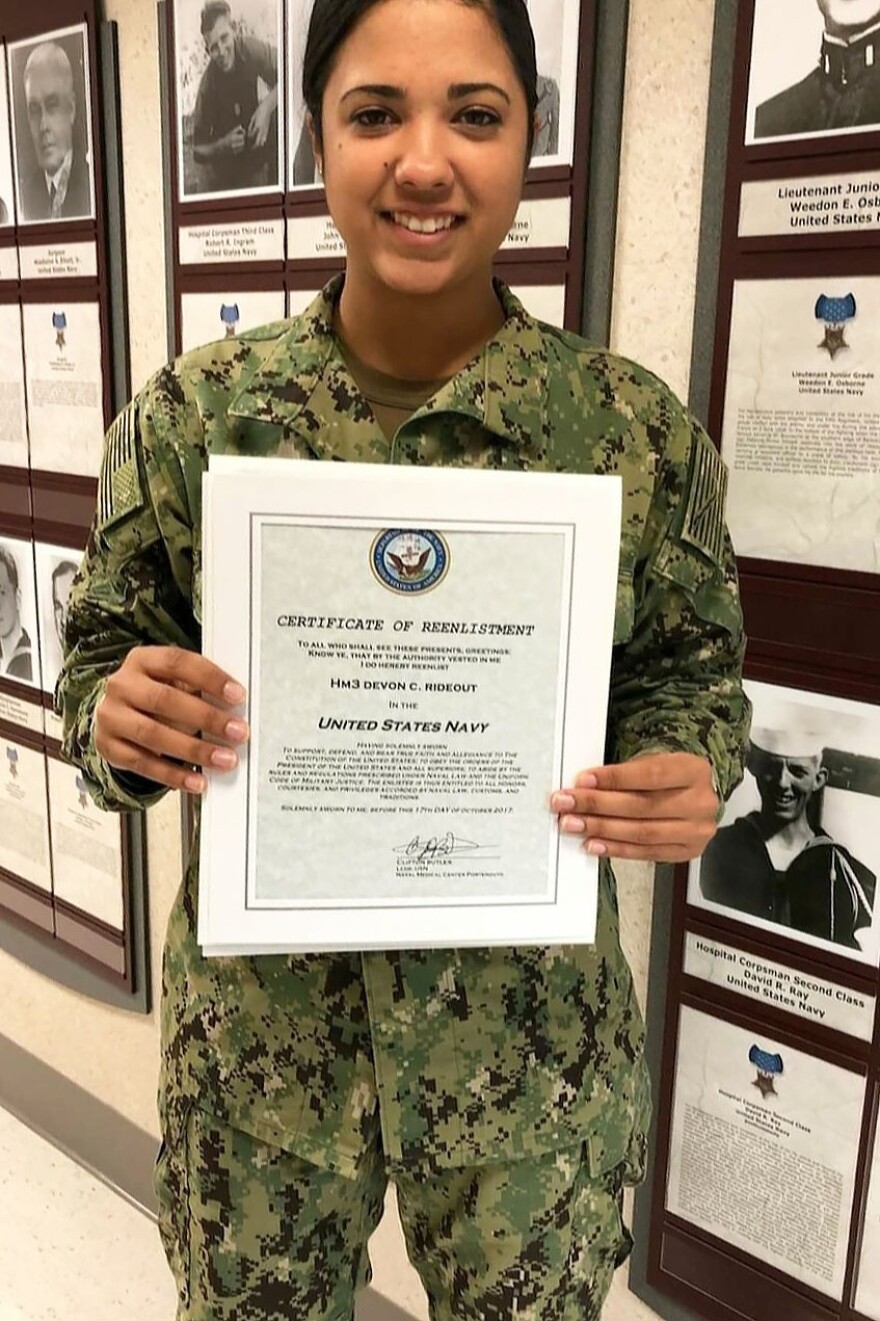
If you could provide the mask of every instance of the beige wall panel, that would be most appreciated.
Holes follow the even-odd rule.
[[[2,1029],[3,1034],[149,1133],[158,1134],[155,1097],[158,1066],[158,1013],[145,1017],[97,1004],[52,982],[0,951],[0,1001],[4,1006]],[[168,912],[180,877],[179,808],[177,797],[169,797],[149,814],[147,825],[154,1000],[159,1000],[161,949]]]
[[[691,349],[714,7],[708,0],[632,0],[627,65],[612,347],[653,370],[683,398],[687,395]]]
[[[166,362],[167,351],[164,201],[162,178],[161,120],[158,51],[158,17],[156,0],[104,0],[105,17],[118,24],[122,95],[123,156],[129,293],[132,390],[136,391]]]
[[[0,996],[4,1004],[3,1033],[150,1133],[158,1132],[155,1097],[158,1062],[158,1015],[145,1019],[103,1007],[59,987],[0,952]],[[133,390],[138,389],[166,360],[165,266],[161,148],[157,10],[152,0],[105,0],[106,17],[118,23],[122,95],[123,154]],[[171,798],[148,816],[148,836],[154,995],[159,997],[161,948],[168,912],[180,877],[179,804]]]

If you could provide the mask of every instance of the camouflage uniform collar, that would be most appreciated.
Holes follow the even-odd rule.
[[[244,388],[230,400],[229,416],[252,419],[301,433],[320,457],[346,457],[333,452],[320,424],[328,400],[335,403],[335,413],[348,413],[354,423],[362,425],[370,420],[369,408],[352,379],[339,349],[333,326],[334,310],[344,283],[343,274],[333,278],[304,313],[293,321]],[[442,413],[455,413],[476,419],[491,433],[519,445],[530,445],[542,434],[548,373],[547,351],[540,326],[505,284],[496,280],[496,288],[506,317],[504,324],[483,350],[414,415],[410,421]]]

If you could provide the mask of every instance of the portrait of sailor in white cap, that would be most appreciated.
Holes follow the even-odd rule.
[[[800,726],[753,728],[747,765],[758,790],[761,806],[720,829],[700,863],[700,888],[705,899],[849,948],[860,948],[860,935],[871,928],[877,877],[823,829],[819,820],[820,797],[829,776],[822,760],[832,732]]]

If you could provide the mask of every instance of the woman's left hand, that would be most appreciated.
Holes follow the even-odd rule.
[[[580,774],[573,788],[556,792],[551,799],[551,809],[559,814],[562,833],[585,836],[585,848],[591,855],[654,862],[684,862],[700,856],[716,832],[719,801],[714,789],[711,764],[705,759],[689,753],[647,754],[621,764],[607,766]]]

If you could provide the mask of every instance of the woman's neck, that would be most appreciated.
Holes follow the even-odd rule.
[[[451,377],[472,360],[503,325],[505,315],[489,278],[482,287],[466,286],[441,295],[398,294],[369,280],[363,280],[348,271],[337,313],[337,329],[343,341],[366,366],[402,380],[438,380]]]

